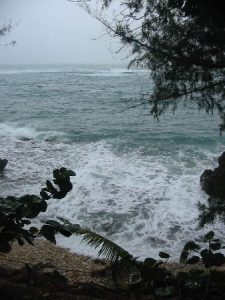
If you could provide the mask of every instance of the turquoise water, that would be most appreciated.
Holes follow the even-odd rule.
[[[0,137],[1,141],[0,156],[9,159],[8,169],[0,179],[1,195],[13,194],[38,193],[47,178],[51,178],[51,172],[54,168],[62,166],[72,168],[78,175],[73,179],[74,189],[64,200],[50,202],[48,212],[40,216],[38,223],[47,218],[66,217],[71,221],[88,227],[112,239],[136,255],[143,257],[151,255],[157,256],[158,251],[167,251],[175,257],[186,241],[194,236],[198,239],[204,232],[198,228],[198,201],[205,202],[207,198],[199,186],[199,176],[205,168],[214,167],[218,156],[224,151],[225,137],[219,135],[218,125],[219,121],[217,116],[208,115],[193,108],[185,109],[181,106],[175,116],[170,111],[157,122],[149,116],[149,109],[146,105],[131,109],[125,109],[140,99],[142,93],[150,91],[152,87],[148,72],[144,70],[127,70],[123,67],[101,66],[0,66]],[[90,252],[88,248],[78,243],[76,238],[66,239],[59,237],[58,242],[69,247],[74,251]],[[217,222],[214,227],[218,235],[222,235],[222,225]]]

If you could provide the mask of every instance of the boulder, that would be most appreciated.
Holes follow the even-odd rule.
[[[8,160],[6,159],[0,159],[0,172],[4,171],[5,168],[8,162]]]
[[[205,170],[200,177],[200,183],[202,188],[208,195],[213,197],[225,199],[225,152],[223,152],[223,154],[218,158],[218,162],[219,166],[213,170],[209,169]]]

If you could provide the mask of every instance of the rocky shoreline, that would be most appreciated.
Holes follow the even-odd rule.
[[[1,159],[0,157],[0,172],[3,172],[6,167],[8,163],[8,160],[6,159]]]
[[[223,152],[221,156],[218,159],[218,165],[214,170],[208,169],[207,169],[201,174],[200,179],[200,183],[203,190],[204,191],[210,196],[216,198],[224,199],[225,197],[225,183],[224,185],[225,179],[225,152]]]

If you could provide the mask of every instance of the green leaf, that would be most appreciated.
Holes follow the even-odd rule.
[[[46,191],[43,191],[43,188],[40,193],[40,196],[45,200],[49,200],[51,198],[47,193]]]
[[[40,231],[40,234],[44,236],[46,239],[55,244],[56,244],[55,235],[55,229],[51,226],[47,225],[43,225]]]
[[[187,251],[196,251],[200,249],[200,246],[196,243],[194,241],[190,241],[186,243],[184,247],[184,250]]]
[[[156,264],[157,260],[156,260],[152,258],[147,258],[145,259],[143,265],[144,263],[144,267],[151,268]]]
[[[198,263],[200,261],[200,257],[198,256],[193,256],[185,262],[188,264],[192,264],[190,265]]]
[[[53,185],[48,179],[46,182],[46,184],[47,188],[50,193],[55,193],[57,191]]]
[[[60,234],[61,233],[63,236],[68,237],[69,237],[73,234],[71,232],[65,229],[61,226],[58,230]]]
[[[73,225],[70,221],[62,217],[57,217],[57,219],[61,221],[61,223],[62,221],[64,225]],[[77,225],[79,224],[74,224]],[[80,229],[80,226],[79,227]]]
[[[39,231],[38,230],[37,228],[32,226],[29,230],[31,233],[31,234],[35,234]]]
[[[218,239],[213,239],[213,242],[220,242],[220,239],[216,238]]]
[[[78,224],[68,224],[70,225],[65,225],[65,228],[68,230],[73,233],[78,231],[81,230],[81,226]]]
[[[21,246],[25,245],[24,244],[24,241],[20,238],[16,239],[18,240],[18,244]]]
[[[75,224],[74,228],[73,225],[68,225],[70,226],[65,228],[68,228],[74,234],[83,236],[83,241],[87,243],[89,245],[95,248],[101,247],[98,253],[99,256],[102,256],[111,263],[112,263],[119,260],[117,259],[127,258],[127,257],[131,258],[132,256],[125,250],[121,247],[115,243],[104,237],[98,234],[87,229],[82,228],[77,224]]]
[[[40,206],[39,207],[42,212],[45,212],[47,209],[47,205],[48,207],[46,200],[45,202],[44,200],[40,202]]]
[[[66,173],[68,176],[76,176],[76,173],[75,172],[71,170],[67,170]]]
[[[34,246],[33,242],[34,238],[31,233],[27,230],[23,230],[22,233],[23,237],[29,244]]]
[[[58,222],[54,220],[48,220],[47,219],[46,224],[50,225],[55,228],[57,228],[62,225]]]
[[[58,222],[54,220],[49,220],[45,222],[47,223],[45,224],[47,224],[51,226],[58,232],[67,237],[71,236],[72,235],[71,231],[68,230],[66,226],[64,226]]]
[[[181,263],[186,263],[187,258],[188,260],[189,252],[183,249],[183,251],[181,253],[179,261]]]
[[[22,220],[22,223],[26,225],[30,225],[31,223],[31,221],[27,220]]]
[[[212,265],[215,266],[220,266],[224,264],[225,264],[225,256],[221,253],[215,253],[214,255],[213,253],[212,261]]]
[[[55,169],[53,172],[53,177],[57,179],[58,178],[60,177],[60,173],[59,169]]]
[[[203,249],[200,253],[200,254],[202,257],[203,258],[211,257],[212,256],[212,252],[207,249]]]
[[[212,240],[214,236],[214,232],[213,231],[209,231],[204,237],[204,242],[207,242]]]
[[[206,268],[209,268],[212,263],[213,255],[212,251],[207,249],[203,249],[200,253],[201,257],[202,257],[202,261]]]
[[[216,243],[211,243],[210,245],[210,249],[214,251],[216,251],[220,249],[221,249],[221,243],[219,242],[214,242]]]
[[[171,258],[170,257],[170,255],[164,252],[159,252],[159,257],[165,259]]]

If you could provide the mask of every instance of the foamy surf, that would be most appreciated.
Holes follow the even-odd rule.
[[[51,179],[51,173],[53,169],[63,166],[68,167],[76,171],[77,175],[73,180],[74,187],[72,191],[65,199],[49,201],[48,211],[38,217],[40,222],[49,219],[65,218],[72,222],[89,228],[111,239],[129,251],[135,256],[145,257],[150,256],[157,257],[158,251],[167,251],[175,258],[187,240],[200,237],[208,229],[200,230],[198,226],[198,201],[204,203],[208,197],[199,189],[199,175],[203,169],[215,163],[215,156],[208,152],[207,161],[200,162],[197,156],[192,158],[194,166],[190,167],[186,166],[183,160],[187,153],[179,154],[180,159],[164,157],[142,156],[136,150],[122,155],[114,152],[111,145],[104,142],[70,145],[62,143],[52,143],[35,139],[26,142],[17,140],[13,137],[1,142],[2,149],[8,149],[1,152],[1,156],[9,159],[9,165],[1,182],[3,194],[21,195],[25,193],[31,193],[38,194],[46,179]],[[66,238],[58,236],[58,241],[61,246],[68,247],[73,251],[80,252],[93,255],[93,250],[83,245],[77,237]],[[221,225],[217,223],[214,227],[218,236],[222,237]]]
[[[97,232],[116,242],[136,256],[143,258],[149,256],[157,257],[159,251],[169,252],[174,258],[178,256],[186,241],[194,238],[199,239],[210,228],[198,229],[198,202],[205,203],[208,196],[200,189],[199,178],[204,169],[215,167],[217,158],[224,151],[225,137],[220,137],[218,129],[218,117],[213,118],[195,110],[186,110],[182,108],[173,116],[171,112],[156,123],[148,115],[148,106],[117,113],[131,104],[134,99],[139,99],[141,93],[151,89],[148,73],[143,70],[128,71],[123,68],[88,66],[45,66],[24,68],[20,67],[5,68],[10,72],[19,70],[20,74],[0,74],[0,105],[1,109],[0,120],[0,157],[9,159],[6,171],[0,176],[1,196],[13,195],[38,194],[47,179],[52,179],[52,170],[64,166],[72,169],[78,174],[73,180],[74,188],[65,199],[49,201],[49,209],[36,220],[39,224],[46,219],[63,217]],[[93,255],[93,250],[80,243],[77,237],[66,238],[58,236],[59,244],[72,250]],[[218,237],[223,237],[224,226],[218,222],[212,226]]]

